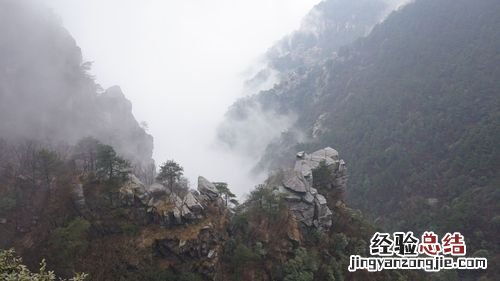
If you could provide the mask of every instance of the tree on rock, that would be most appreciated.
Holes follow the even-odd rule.
[[[42,149],[37,151],[35,157],[40,175],[46,183],[48,185],[50,185],[51,179],[57,169],[61,166],[62,162],[56,153],[52,151],[46,149]]]
[[[116,179],[125,179],[129,172],[130,166],[129,162],[118,156],[114,149],[108,145],[99,145],[97,152],[97,159],[96,163],[97,169],[97,174],[99,178],[106,178],[106,176],[109,180]]]
[[[228,184],[224,182],[215,182],[212,184],[214,184],[217,190],[221,196],[225,201],[226,206],[228,206],[228,202],[230,202],[236,205],[238,205],[236,200],[234,198],[237,196],[231,192],[228,187]]]
[[[173,160],[168,160],[168,161],[161,165],[160,168],[160,172],[157,177],[157,180],[166,184],[170,189],[174,188],[176,183],[180,181],[184,171],[183,167]]]

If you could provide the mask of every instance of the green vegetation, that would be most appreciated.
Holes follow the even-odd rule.
[[[0,250],[0,280],[11,281],[53,281],[57,280],[61,281],[65,281],[67,279],[57,278],[53,271],[47,270],[47,265],[44,259],[40,264],[40,268],[38,273],[31,272],[23,263],[22,265],[22,259],[16,256],[15,252],[12,250]],[[84,281],[87,277],[87,275],[83,273],[80,273],[71,278],[66,281]]]
[[[319,259],[315,256],[309,254],[306,249],[302,248],[295,249],[294,258],[288,260],[284,267],[285,276],[284,281],[314,281],[314,274],[318,269]]]
[[[464,234],[471,252],[487,248],[494,254],[487,278],[500,279],[498,271],[492,270],[500,261],[498,240],[499,226],[494,217],[500,215],[500,110],[500,78],[499,52],[500,48],[499,23],[500,2],[491,0],[476,2],[464,0],[418,0],[391,15],[366,37],[340,49],[336,58],[324,57],[325,62],[310,66],[303,65],[303,77],[284,81],[270,90],[238,102],[232,115],[244,118],[247,109],[257,104],[269,112],[287,115],[291,113],[298,115],[297,121],[277,140],[268,146],[261,162],[262,169],[278,168],[292,160],[288,156],[298,151],[314,151],[329,145],[338,150],[347,163],[349,176],[348,205],[360,209],[380,227],[387,231],[402,231],[411,230],[418,234],[430,229],[442,235],[447,232],[459,231]],[[311,132],[313,128],[320,128],[308,142],[300,143],[294,132]],[[484,272],[458,272],[461,279],[478,279]],[[297,57],[309,55],[296,49]]]
[[[60,269],[65,268],[72,268],[75,266],[79,256],[83,254],[87,249],[89,241],[87,235],[91,225],[88,221],[82,218],[74,218],[66,227],[58,227],[51,232],[48,241],[48,245],[51,253],[54,253],[50,261],[58,265]]]
[[[228,203],[232,203],[234,205],[239,205],[238,201],[235,199],[236,195],[230,191],[229,187],[228,189],[228,184],[224,182],[216,182],[212,183],[214,184],[217,190],[221,196],[224,200],[225,201],[225,205],[228,206]]]
[[[102,178],[106,178],[110,180],[116,179],[125,180],[129,172],[130,164],[125,160],[117,155],[115,151],[112,146],[106,145],[101,145],[98,147],[97,154],[96,165],[98,177]]]
[[[92,176],[97,176],[98,179],[102,180],[106,180],[109,182],[122,182],[126,180],[131,170],[131,164],[126,160],[117,154],[115,150],[112,146],[104,144],[92,137],[87,137],[80,140],[75,147],[72,158],[74,161],[78,161],[79,165],[77,168],[82,170]]]
[[[172,188],[180,181],[184,171],[183,167],[173,160],[168,160],[167,162],[163,163],[160,167],[160,171],[156,179],[161,182],[165,182],[167,186],[167,187]]]

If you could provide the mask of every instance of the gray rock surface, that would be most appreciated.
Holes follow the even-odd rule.
[[[296,192],[303,193],[307,192],[309,189],[309,185],[308,183],[302,175],[301,173],[294,171],[286,171],[285,174],[283,181],[283,186],[291,190]]]
[[[144,216],[150,215],[153,220],[163,226],[176,225],[186,223],[190,221],[203,218],[204,212],[204,208],[199,196],[195,196],[192,191],[188,191],[184,194],[178,194],[167,187],[159,183],[155,183],[147,187],[134,175],[130,175],[128,180],[119,190],[119,194],[120,206],[144,210]],[[79,189],[77,187],[74,191],[78,194]],[[83,195],[76,201],[82,201]],[[203,192],[207,193],[206,188]],[[143,220],[147,220],[146,216]]]
[[[211,199],[215,199],[219,197],[219,193],[218,193],[216,188],[214,184],[205,178],[201,176],[199,176],[198,179],[198,190],[200,193],[200,194],[208,196]]]
[[[284,172],[281,186],[274,187],[274,194],[282,194],[288,203],[290,209],[298,221],[307,227],[314,227],[325,230],[331,228],[333,214],[327,204],[327,199],[314,188],[312,187],[314,183],[313,175],[313,171],[319,167],[323,163],[331,168],[335,180],[329,186],[330,188],[337,187],[345,187],[346,181],[346,169],[344,160],[340,159],[337,150],[326,146],[326,148],[316,151],[311,154],[301,151],[296,154],[297,159],[294,168]]]
[[[194,196],[191,192],[188,192],[185,197],[184,200],[184,204],[192,211],[196,213],[200,213],[203,211],[203,207],[199,202]]]

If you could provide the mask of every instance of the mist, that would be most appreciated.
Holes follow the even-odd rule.
[[[192,187],[196,186],[197,176],[202,175],[214,181],[226,181],[237,194],[241,195],[249,191],[267,175],[249,175],[249,171],[262,155],[267,144],[293,123],[294,116],[280,116],[261,112],[258,107],[254,107],[249,132],[242,132],[236,148],[228,150],[215,143],[217,127],[223,122],[225,112],[238,98],[271,88],[279,79],[271,68],[270,75],[263,83],[255,83],[251,88],[248,83],[268,63],[265,54],[277,41],[301,27],[302,20],[320,0],[287,1],[283,0],[263,1],[236,1],[220,0],[207,2],[199,0],[176,2],[153,0],[148,1],[130,0],[124,1],[70,0],[36,0],[50,7],[75,39],[82,52],[84,61],[92,62],[91,74],[104,89],[118,84],[127,98],[131,100],[135,117],[146,125],[148,131],[154,138],[154,159],[158,165],[171,158],[182,165]],[[387,0],[390,5],[384,16],[405,1]]]
[[[196,187],[196,177],[202,175],[214,181],[227,181],[238,194],[244,194],[262,179],[247,176],[247,171],[253,164],[241,157],[215,148],[213,144],[215,128],[221,120],[229,105],[242,95],[243,82],[249,78],[250,68],[265,51],[279,38],[299,27],[301,19],[319,0],[287,1],[283,0],[265,1],[208,1],[195,0],[178,2],[154,1],[39,0],[53,9],[82,50],[84,60],[93,62],[92,73],[99,84],[106,88],[113,85],[119,85],[127,98],[132,101],[135,118],[148,124],[148,132],[154,136],[154,158],[158,164],[172,158],[184,166],[186,176],[190,179],[192,187]]]

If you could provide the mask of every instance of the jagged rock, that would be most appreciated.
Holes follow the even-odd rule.
[[[174,224],[182,224],[193,220],[202,218],[204,208],[190,190],[184,195],[177,194],[160,183],[154,183],[146,188],[139,179],[133,175],[129,175],[129,179],[120,189],[119,195],[120,201],[120,206],[131,207],[137,211],[131,211],[133,217],[142,221],[146,221],[149,213],[150,220],[155,221],[164,227]]]
[[[299,202],[299,203],[290,204],[289,206],[291,211],[292,211],[297,219],[297,220],[301,222],[307,226],[311,226],[313,225],[314,215],[314,206],[311,205],[303,202]]]
[[[134,175],[130,174],[126,183],[120,188],[119,199],[123,205],[132,206],[136,204],[136,199],[141,200],[142,204],[146,204],[151,199],[143,183]]]
[[[200,213],[203,211],[203,207],[194,196],[191,192],[190,190],[186,195],[184,199],[184,204],[192,211],[196,213]]]
[[[312,185],[312,170],[317,169],[322,162],[328,166],[333,165],[339,163],[339,156],[338,152],[332,148],[328,147],[314,152],[310,155],[304,152],[300,153],[301,157],[296,157],[298,158],[295,164],[294,170],[301,173]],[[343,160],[340,161],[345,164]],[[299,156],[299,154],[296,155]]]
[[[294,193],[296,192],[292,192],[286,188],[282,186],[278,186],[273,192],[274,194],[278,196],[280,195],[284,195],[284,198],[289,202],[299,202],[302,200],[302,196],[299,194]]]
[[[181,212],[178,208],[174,208],[173,210],[173,214],[175,221],[177,224],[181,224],[182,222],[182,217]]]
[[[294,171],[287,171],[284,176],[283,183],[283,185],[287,188],[296,192],[303,193],[307,192],[309,188],[309,185],[302,175],[302,174],[298,173]]]
[[[210,250],[207,256],[209,259],[210,259],[216,256],[216,254],[215,250],[211,249],[213,250]]]
[[[327,199],[314,188],[312,188],[314,180],[313,177],[313,170],[319,167],[322,162],[329,166],[335,166],[331,173],[334,173],[334,181],[330,184],[335,187],[345,187],[347,177],[345,174],[345,162],[340,158],[338,153],[334,148],[326,147],[326,148],[316,151],[309,155],[303,151],[296,153],[297,160],[293,169],[285,172],[282,181],[282,186],[274,187],[273,194],[281,194],[288,203],[290,209],[298,221],[308,227],[315,227],[321,229],[327,229],[331,227],[333,214],[327,204]]]
[[[195,218],[195,216],[191,210],[185,205],[184,205],[180,208],[181,211],[181,215],[183,219],[191,220]]]
[[[170,193],[170,190],[166,187],[163,185],[159,183],[154,183],[148,187],[147,190],[150,193]]]
[[[74,201],[76,206],[80,211],[80,212],[87,208],[83,188],[83,184],[79,183],[78,183],[73,186],[73,190],[72,194],[73,200]]]
[[[330,147],[327,147],[325,148],[312,153],[312,156],[313,158],[338,160],[339,158],[339,152],[334,149]]]
[[[219,195],[215,186],[212,182],[209,181],[205,178],[201,176],[199,176],[198,179],[198,192],[199,190],[200,194],[205,195],[208,197],[213,200],[219,197]]]
[[[327,204],[327,200],[326,199],[323,195],[320,194],[316,194],[315,199],[316,197],[316,199],[320,205],[325,205]]]
[[[311,204],[313,203],[315,198],[312,194],[308,192],[309,193],[306,193],[304,197],[302,199],[307,203]]]
[[[312,175],[312,168],[308,160],[305,160],[301,158],[301,159],[296,161],[295,165],[294,170],[295,171],[299,173],[305,178],[310,178]]]

